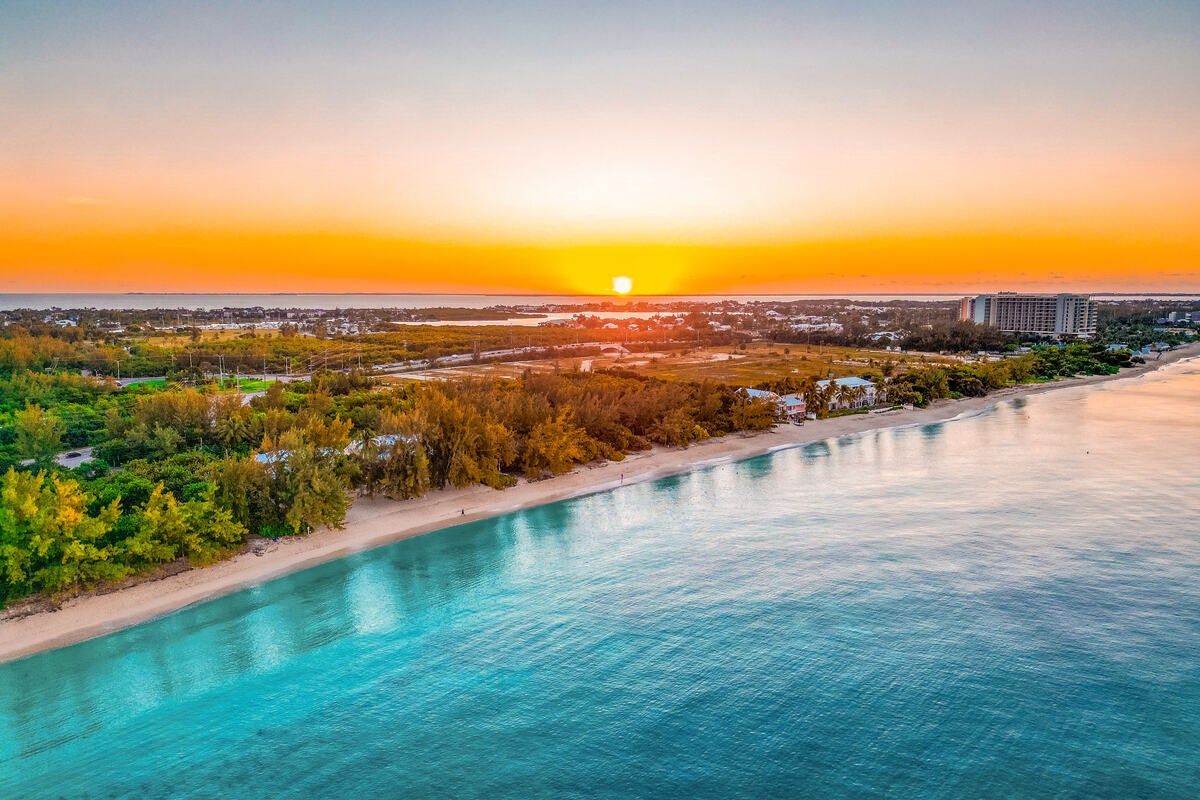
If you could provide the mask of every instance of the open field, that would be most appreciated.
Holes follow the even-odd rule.
[[[790,375],[799,378],[813,377],[820,379],[860,374],[868,370],[880,371],[885,363],[892,361],[901,372],[906,364],[944,360],[937,356],[891,352],[880,349],[867,349],[796,344],[775,344],[756,342],[745,345],[745,350],[734,347],[719,347],[676,356],[669,354],[644,364],[635,363],[644,360],[636,355],[622,359],[636,364],[632,369],[657,377],[688,380],[714,380],[735,385],[752,385]]]
[[[198,340],[193,340],[190,333],[164,333],[141,337],[142,340],[160,347],[200,347],[207,343],[222,342],[238,339],[242,337],[265,339],[279,336],[280,332],[275,329],[256,329],[251,331],[241,328],[228,328],[215,330],[200,330]],[[245,336],[250,333],[254,333],[253,337]]]
[[[694,350],[628,354],[618,358],[596,357],[555,359],[486,364],[469,364],[390,376],[387,380],[450,380],[468,377],[492,377],[515,378],[525,371],[620,368],[666,379],[687,380],[713,380],[730,384],[750,386],[789,375],[799,378],[814,377],[819,379],[857,375],[870,370],[880,372],[888,361],[893,362],[896,374],[911,364],[934,362],[955,363],[954,359],[930,354],[890,352],[886,350],[757,342],[747,344],[744,350],[731,345]]]

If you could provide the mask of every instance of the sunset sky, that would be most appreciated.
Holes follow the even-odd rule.
[[[1119,2],[522,2],[55,2],[0,2],[0,291],[451,291],[604,293],[615,275],[630,275],[637,293],[776,292],[947,292],[1020,288],[1107,291],[1200,291],[1200,2]]]

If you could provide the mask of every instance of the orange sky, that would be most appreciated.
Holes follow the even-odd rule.
[[[806,292],[947,292],[1025,288],[1106,291],[1200,291],[1200,11],[1191,3],[1064,3],[1051,9],[1017,3],[924,3],[904,10],[890,3],[700,5],[681,15],[670,3],[494,4],[465,1],[454,9],[313,2],[295,15],[223,1],[149,14],[140,3],[0,5],[0,110],[0,291],[379,291],[605,293],[618,273],[633,277],[635,293]]]
[[[9,291],[79,292],[100,291],[204,291],[206,287],[248,292],[452,292],[602,294],[609,290],[613,275],[631,276],[636,294],[745,292],[752,293],[905,292],[928,293],[989,290],[1018,286],[1036,290],[1185,291],[1200,287],[1195,265],[1200,262],[1200,240],[1107,237],[983,235],[920,237],[877,237],[767,245],[701,245],[495,246],[432,244],[368,236],[325,234],[250,234],[206,231],[189,233],[52,235],[34,238],[4,237],[1,259]]]

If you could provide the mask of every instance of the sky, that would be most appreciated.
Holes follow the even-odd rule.
[[[595,2],[171,2],[0,1],[0,292],[367,291],[606,293],[618,274],[632,278],[635,293],[1066,291],[1200,291],[1200,2],[1176,2],[900,2],[661,2],[626,0]]]

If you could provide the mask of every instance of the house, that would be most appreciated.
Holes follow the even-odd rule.
[[[876,405],[877,399],[877,387],[873,382],[857,377],[846,377],[819,381],[815,384],[821,391],[832,389],[829,405],[829,411],[867,408]],[[854,391],[861,388],[863,390],[857,399],[845,398],[839,399],[840,389],[847,389]]]
[[[373,437],[370,441],[378,452],[377,457],[383,457],[388,450],[399,444],[415,444],[419,442],[419,438],[415,435],[401,434],[384,434]],[[362,441],[353,441],[342,451],[348,455],[360,455],[362,448]]]
[[[785,415],[789,421],[800,422],[806,417],[806,403],[803,397],[796,394],[787,394],[782,396],[785,406]]]
[[[768,401],[775,405],[780,416],[787,416],[787,405],[783,397],[774,392],[746,387],[740,387],[740,391],[744,392],[749,398]]]

